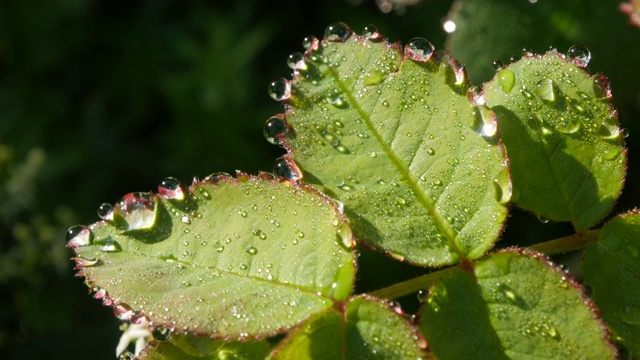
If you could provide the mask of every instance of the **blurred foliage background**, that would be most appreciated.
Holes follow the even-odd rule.
[[[171,175],[185,182],[218,171],[270,172],[282,150],[267,143],[261,134],[264,120],[284,109],[266,94],[267,84],[274,78],[291,76],[285,61],[289,53],[302,50],[301,41],[309,33],[321,37],[327,24],[343,20],[357,32],[372,22],[388,40],[404,42],[416,36],[427,37],[438,49],[445,48],[468,66],[470,76],[476,85],[493,77],[492,60],[521,56],[524,46],[541,53],[553,46],[563,52],[576,43],[586,44],[594,57],[588,69],[611,76],[614,99],[623,126],[629,129],[629,174],[623,195],[612,215],[640,205],[639,159],[640,75],[636,68],[640,52],[640,29],[628,25],[628,19],[618,9],[619,1],[575,0],[560,2],[550,0],[312,1],[98,1],[63,0],[43,2],[0,1],[0,353],[4,359],[75,358],[113,359],[120,325],[109,309],[90,296],[81,279],[74,277],[71,251],[65,247],[65,230],[76,223],[88,224],[97,221],[96,209],[101,202],[114,202],[126,192],[155,190],[160,179]],[[362,249],[357,291],[369,291],[426,271],[391,261],[379,254]],[[533,243],[561,236],[572,230],[564,224],[543,224],[531,215],[514,209],[500,246]],[[449,38],[442,26],[448,18],[458,26]],[[411,311],[412,298],[402,302]]]

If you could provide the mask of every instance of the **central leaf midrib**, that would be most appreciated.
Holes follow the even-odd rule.
[[[360,117],[366,124],[382,148],[385,153],[391,160],[393,164],[400,173],[405,176],[412,191],[418,200],[431,216],[434,220],[439,232],[445,235],[451,246],[461,259],[465,257],[458,247],[455,241],[456,234],[446,225],[445,221],[437,212],[434,205],[429,200],[423,190],[417,184],[408,167],[386,143],[372,122],[370,117],[362,108],[348,87],[341,81],[337,70],[333,67],[328,67],[329,73],[357,112]]]

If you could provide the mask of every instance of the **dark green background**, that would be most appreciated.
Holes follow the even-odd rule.
[[[266,95],[267,84],[274,78],[291,76],[285,60],[292,51],[302,51],[301,40],[310,33],[320,37],[328,23],[344,21],[360,34],[365,25],[373,22],[388,40],[406,42],[417,35],[428,38],[439,50],[445,46],[445,34],[441,26],[453,2],[432,0],[385,14],[371,1],[192,1],[63,1],[36,2],[0,1],[0,353],[4,359],[74,358],[113,359],[120,325],[109,309],[90,296],[82,280],[74,276],[71,250],[64,248],[67,227],[97,221],[96,209],[101,202],[112,203],[127,192],[155,190],[160,179],[171,175],[185,182],[218,171],[270,172],[282,150],[266,142],[261,132],[264,120],[284,109]],[[489,23],[497,28],[472,27],[449,43],[451,52],[463,62],[474,62],[474,81],[486,80],[493,75],[489,59],[502,59],[505,63],[525,46],[539,52],[555,45],[562,52],[575,42],[586,43],[595,57],[589,69],[615,75],[613,89],[622,121],[632,134],[628,139],[631,172],[623,196],[613,214],[640,205],[636,135],[640,110],[639,79],[634,48],[640,49],[640,29],[630,27],[614,1],[567,1],[560,7],[543,0],[534,6],[523,0],[514,8],[511,1],[486,1],[498,4]],[[383,256],[363,250],[358,281],[358,291],[372,290],[425,271],[388,261]],[[543,224],[530,215],[515,209],[500,246],[532,243],[567,234],[571,228],[563,224]],[[519,18],[524,25],[541,23],[521,18],[524,14],[549,20],[549,25],[519,29],[516,39],[493,41],[495,31],[508,31],[506,19]],[[482,1],[467,1],[468,5],[487,9]],[[404,299],[408,311],[416,307],[414,299]],[[590,26],[576,26],[581,22],[593,24],[595,13],[600,22]],[[600,16],[603,7],[610,16]]]

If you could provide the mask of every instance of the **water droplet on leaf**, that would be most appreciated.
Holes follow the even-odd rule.
[[[280,144],[279,136],[288,133],[288,128],[284,120],[281,117],[275,116],[268,119],[265,124],[263,129],[263,133],[266,140],[272,144],[276,145]]]
[[[288,100],[291,96],[291,86],[289,81],[283,78],[281,78],[273,81],[269,84],[268,89],[268,93],[274,100],[279,101]]]
[[[117,204],[114,210],[114,217],[116,216],[124,220],[126,224],[122,224],[125,231],[136,230],[149,229],[153,227],[156,221],[157,207],[158,200],[156,195],[151,193],[136,192],[125,195]]]
[[[571,134],[575,133],[579,130],[580,126],[580,122],[572,118],[561,118],[559,123],[556,127],[556,130],[561,133],[567,134]]]
[[[173,330],[169,328],[159,327],[155,327],[152,331],[152,335],[155,341],[166,341],[170,339],[172,335],[173,331]]]
[[[108,238],[103,244],[98,247],[101,251],[109,253],[118,252],[122,250],[120,244],[111,238]]]
[[[504,168],[506,169],[501,170],[497,177],[494,180],[495,198],[498,203],[503,205],[508,203],[511,199],[512,195],[512,184],[509,173],[508,169]]]
[[[515,84],[515,79],[516,81],[515,74],[509,69],[505,68],[505,69],[500,70],[497,75],[498,77],[498,82],[501,87],[502,91],[507,94],[510,93]]]
[[[588,65],[591,58],[591,54],[588,48],[582,45],[574,45],[570,47],[567,53],[568,58],[572,60],[572,61],[576,66],[585,67]]]
[[[80,256],[75,258],[75,260],[76,264],[80,267],[89,267],[97,265],[99,261],[99,259],[95,258],[85,258]]]
[[[100,219],[108,221],[113,220],[113,205],[105,203],[98,206],[98,215]]]
[[[405,47],[405,54],[410,58],[414,60],[423,62],[429,60],[433,54],[435,50],[434,46],[427,40],[423,38],[417,38],[411,39]]]
[[[350,36],[352,32],[349,27],[345,24],[341,22],[337,22],[328,26],[325,30],[324,37],[329,41],[338,42],[342,42],[347,40]]]
[[[492,65],[493,69],[497,71],[502,69],[504,66],[503,62],[499,60],[496,60],[492,62]]]
[[[433,155],[435,154],[435,150],[433,148],[429,148],[427,151],[428,156],[429,155]]]
[[[163,179],[158,186],[158,192],[163,198],[176,200],[180,201],[184,199],[185,195],[185,191],[184,187],[181,182],[177,179],[173,177],[168,177]]]
[[[299,52],[295,52],[291,54],[290,54],[287,60],[287,65],[293,70],[303,71],[307,69],[307,66],[305,62],[304,55],[303,55]]]
[[[277,177],[292,181],[297,181],[302,177],[297,169],[298,168],[294,169],[290,163],[286,158],[282,157],[282,158],[276,160],[274,168],[274,173]]]
[[[246,252],[251,255],[256,255],[258,251],[255,247],[251,246],[252,247],[247,248]]]
[[[80,225],[76,225],[68,229],[66,234],[67,246],[72,248],[90,245],[92,240],[92,234],[89,228],[85,226]]]
[[[381,37],[376,26],[371,24],[364,26],[363,34],[364,35],[362,36],[371,41],[375,41],[380,39]]]
[[[309,50],[314,48],[317,46],[318,40],[316,37],[312,36],[308,36],[304,38],[302,43],[303,47],[305,50]]]
[[[114,315],[119,319],[123,321],[125,321],[130,320],[134,313],[130,306],[124,303],[118,303],[113,309]]]
[[[537,83],[535,91],[537,96],[545,103],[549,104],[553,104],[556,100],[555,88],[554,85],[553,80],[549,79],[542,79]]]
[[[497,133],[497,122],[494,114],[488,107],[484,106],[478,106],[474,108],[474,120],[472,126],[473,130],[479,135],[486,139],[490,139],[494,137]]]
[[[353,236],[352,231],[348,223],[347,222],[344,222],[340,223],[337,229],[337,234],[339,241],[340,245],[341,244],[348,249],[351,249],[353,245]]]

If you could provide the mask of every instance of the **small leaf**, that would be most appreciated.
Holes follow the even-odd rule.
[[[640,356],[640,291],[640,214],[637,210],[618,217],[608,223],[602,228],[599,241],[588,248],[585,253],[583,265],[583,270],[585,281],[592,289],[592,296],[595,302],[602,311],[602,316],[605,321],[612,329],[615,341],[619,342],[632,351],[635,356]]]
[[[419,345],[426,346],[423,339],[417,335],[415,327],[399,314],[390,309],[388,305],[383,304],[373,298],[357,297],[346,303],[343,311],[333,308],[314,316],[289,335],[278,348],[274,349],[271,359],[293,359],[297,360],[310,359],[414,359],[423,358],[424,354]]]
[[[183,200],[162,198],[153,194],[129,194],[115,207],[113,221],[95,223],[87,235],[84,227],[72,234],[83,237],[82,241],[70,240],[70,244],[91,244],[84,246],[75,246],[80,273],[108,306],[114,304],[120,318],[125,320],[140,312],[157,325],[218,337],[231,338],[264,337],[291,327],[317,312],[332,306],[334,301],[346,299],[352,290],[354,275],[354,254],[348,225],[331,200],[306,186],[276,181],[265,176],[252,177],[239,173],[238,180],[222,175],[203,182],[194,182]]]
[[[586,229],[594,225],[607,214],[620,194],[624,179],[627,155],[624,147],[623,132],[620,128],[616,113],[611,106],[607,80],[604,76],[598,75],[590,77],[584,70],[573,64],[582,64],[586,58],[585,50],[580,51],[577,47],[572,49],[572,63],[553,50],[542,56],[527,56],[499,72],[494,79],[485,86],[487,104],[497,115],[501,135],[508,152],[513,180],[514,202],[524,209],[531,211],[543,218],[558,221],[571,221],[577,230]]]
[[[512,250],[494,254],[474,264],[474,275],[460,269],[434,286],[421,311],[422,317],[420,328],[425,334],[430,347],[438,359],[472,359],[543,358],[579,359],[615,359],[615,348],[608,343],[606,330],[596,317],[594,307],[584,297],[577,283],[568,279],[566,275],[541,256]]]
[[[190,335],[177,335],[172,337],[169,341],[159,342],[149,346],[137,357],[141,360],[172,360],[176,359],[187,360],[198,360],[208,359],[212,360],[225,359],[234,359],[261,360],[266,358],[271,348],[266,340],[239,342],[235,341],[231,342],[226,342],[222,340],[214,340],[207,337],[197,337]]]
[[[340,200],[358,237],[398,258],[422,265],[435,266],[454,263],[460,258],[476,258],[482,256],[496,240],[506,216],[506,205],[511,195],[509,174],[496,133],[496,123],[487,109],[472,105],[465,96],[469,87],[464,67],[451,58],[440,60],[428,40],[418,38],[411,40],[403,52],[396,43],[391,45],[377,36],[371,40],[352,34],[341,41],[324,40],[311,45],[305,55],[306,70],[296,71],[291,84],[291,97],[286,100],[287,112],[283,115],[292,131],[279,139],[290,152],[288,156],[302,168],[306,181],[318,185],[323,191]]]

